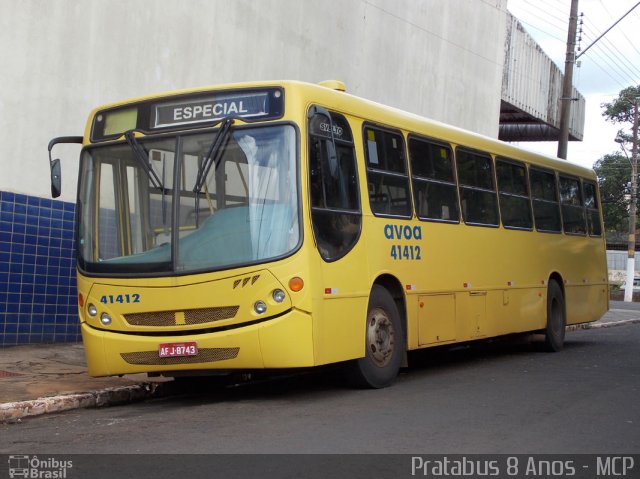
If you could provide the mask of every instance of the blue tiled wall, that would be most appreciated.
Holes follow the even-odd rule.
[[[79,321],[77,315],[77,302],[73,230],[75,205],[71,203],[0,191],[0,347],[31,343],[80,341]]]

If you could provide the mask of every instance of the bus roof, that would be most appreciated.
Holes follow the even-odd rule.
[[[93,118],[97,112],[130,104],[176,96],[205,93],[209,91],[219,91],[258,88],[280,87],[288,91],[296,91],[298,95],[307,98],[307,104],[318,103],[328,108],[377,124],[400,129],[404,131],[509,158],[517,159],[545,167],[556,169],[571,174],[595,178],[593,170],[565,160],[516,147],[506,142],[415,114],[359,97],[338,89],[329,88],[331,84],[342,86],[341,82],[326,82],[326,86],[294,80],[276,80],[272,81],[248,82],[223,84],[176,90],[136,97],[99,106],[93,110],[88,120],[85,138],[89,137]]]

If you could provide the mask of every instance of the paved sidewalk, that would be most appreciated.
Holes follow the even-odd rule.
[[[128,375],[123,377],[91,378],[87,373],[83,346],[79,343],[63,343],[19,346],[0,349],[0,422],[19,419],[25,417],[83,407],[96,407],[119,404],[150,398],[159,392],[161,384],[172,380],[165,378],[148,378],[146,374]],[[604,327],[609,327],[640,323],[640,303],[611,302],[609,312],[599,321],[585,325],[569,326],[567,331]]]
[[[23,417],[84,407],[95,407],[119,404],[152,397],[160,383],[171,380],[167,378],[148,378],[146,374],[126,375],[122,377],[93,378],[88,375],[83,347],[82,343],[59,343],[55,344],[39,344],[0,348],[0,422],[18,419]]]

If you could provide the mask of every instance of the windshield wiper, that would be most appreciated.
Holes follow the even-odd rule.
[[[226,143],[232,125],[234,121],[232,118],[226,118],[221,123],[221,125],[212,143],[208,152],[199,168],[197,178],[193,191],[195,194],[197,203],[197,197],[201,191],[205,183],[210,170],[213,165],[217,165],[224,151],[223,147]]]
[[[140,144],[135,137],[134,130],[129,130],[124,133],[125,138],[131,149],[134,155],[133,156],[139,165],[147,175],[153,187],[160,189],[164,192],[164,188],[162,182],[149,164],[149,160],[147,152]]]

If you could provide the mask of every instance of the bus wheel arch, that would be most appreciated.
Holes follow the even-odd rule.
[[[385,388],[394,382],[403,363],[406,359],[406,308],[404,302],[404,295],[399,282],[390,276],[382,276],[375,281],[371,288],[365,322],[365,356],[354,361],[350,365],[349,378],[355,386],[369,388]]]
[[[546,324],[544,332],[545,336],[545,340],[544,347],[546,351],[553,352],[559,351],[563,348],[566,328],[566,307],[564,283],[561,277],[557,272],[550,276],[547,287]]]

